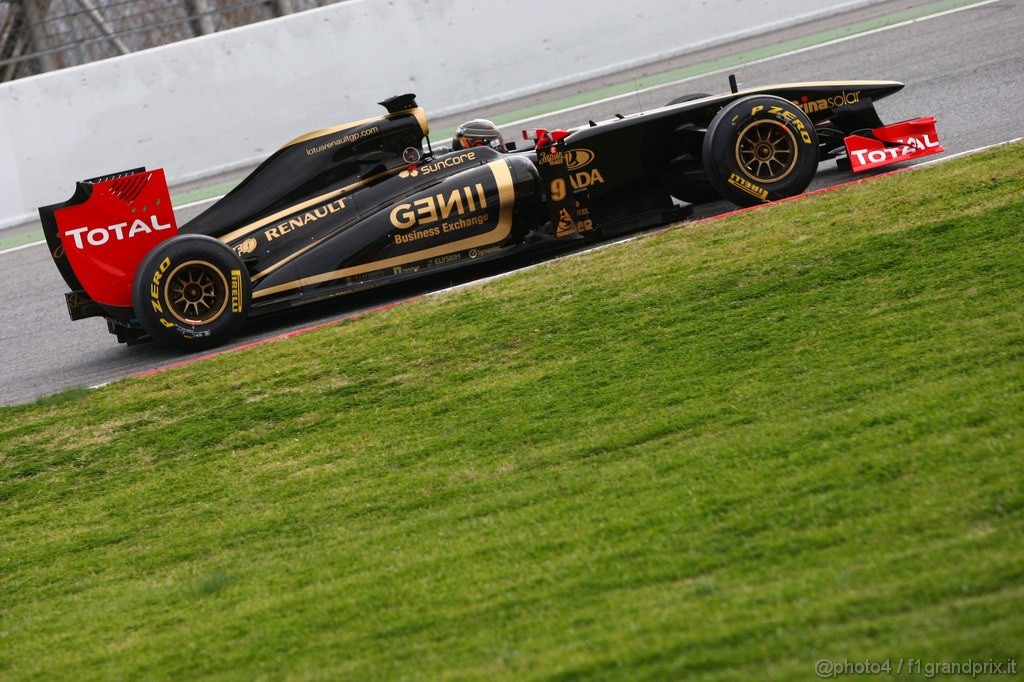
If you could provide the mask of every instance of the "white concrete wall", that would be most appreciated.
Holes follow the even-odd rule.
[[[263,157],[302,132],[377,114],[376,102],[395,93],[414,92],[427,111],[437,116],[629,67],[784,24],[877,0],[518,0],[351,0],[332,6],[150,50],[0,85],[0,227],[32,219],[36,206],[68,198],[76,180],[139,165],[164,167],[172,183],[248,164]]]

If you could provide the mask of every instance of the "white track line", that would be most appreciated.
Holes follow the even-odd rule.
[[[679,80],[618,95],[507,123],[501,125],[502,128],[516,126],[543,118],[573,112],[588,107],[627,98],[633,98],[639,95],[678,85],[709,76],[733,72],[739,69],[772,61],[778,59],[804,53],[821,48],[899,28],[1000,2],[1003,0],[985,0],[976,4],[969,5],[873,29],[772,56],[684,78]]]
[[[10,248],[0,251],[0,256],[11,253],[15,252],[35,246],[41,245],[47,243],[44,241],[38,241]]]
[[[940,164],[944,162],[992,149],[1010,145],[1024,141],[1024,137],[1020,137],[1007,141],[992,144],[982,147],[967,151],[945,156],[920,163],[914,165],[913,168],[922,168]]]
[[[175,210],[183,210],[193,208],[202,205],[202,204],[214,202],[224,197],[224,195],[220,195],[218,196],[212,197],[205,199],[200,200],[174,207]]]

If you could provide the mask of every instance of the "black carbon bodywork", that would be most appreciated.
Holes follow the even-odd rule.
[[[251,282],[251,315],[358,291],[509,254],[550,240],[581,240],[656,226],[688,216],[690,204],[716,199],[705,172],[702,151],[708,128],[725,107],[752,94],[777,96],[800,108],[815,126],[819,159],[842,157],[844,136],[881,126],[873,102],[901,90],[902,83],[887,81],[849,81],[785,84],[704,97],[542,136],[538,148],[506,153],[485,146],[436,154],[430,152],[428,119],[411,94],[384,101],[385,115],[306,134],[282,147],[217,203],[180,228],[180,233],[206,235],[221,241],[239,256]],[[139,334],[130,309],[107,309],[83,299],[74,272],[54,256],[74,295],[68,302],[74,318],[104,314],[121,340],[133,341]],[[52,252],[59,255],[59,239],[50,208],[40,210]]]
[[[559,231],[548,185],[553,175],[543,173],[536,149],[506,155],[486,147],[435,155],[423,152],[428,129],[425,115],[410,94],[386,101],[387,115],[300,137],[271,156],[235,189],[180,230],[217,237],[239,253],[253,281],[253,313],[360,290],[471,261],[503,255],[537,241],[569,237],[574,239],[645,228],[686,216],[680,202],[696,203],[702,199],[701,145],[708,126],[723,106],[753,92],[780,96],[799,105],[819,127],[823,157],[841,146],[841,136],[880,125],[872,103],[903,88],[900,83],[879,80],[779,85],[713,96],[575,128],[556,146],[567,157],[563,167],[572,203],[574,229]],[[410,164],[409,149],[424,155]]]

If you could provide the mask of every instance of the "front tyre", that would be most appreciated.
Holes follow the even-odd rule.
[[[818,167],[818,142],[814,124],[800,108],[787,100],[775,96],[755,95],[737,100],[721,110],[708,128],[703,145],[703,164],[710,183],[723,197],[740,206],[751,206],[801,194],[812,181]]]
[[[711,96],[705,93],[690,93],[679,96],[673,99],[666,104],[666,106],[671,106]]]
[[[220,241],[204,235],[179,235],[161,243],[146,255],[136,272],[133,285],[133,307],[140,322],[148,334],[159,342],[186,350],[202,350],[221,344],[237,332],[246,318],[251,302],[251,283],[247,272],[237,255]]]

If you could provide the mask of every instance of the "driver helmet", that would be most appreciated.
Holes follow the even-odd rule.
[[[507,152],[503,137],[493,122],[485,119],[476,119],[461,124],[457,129],[452,141],[452,150],[459,150],[482,146],[489,146],[503,153]]]

